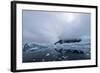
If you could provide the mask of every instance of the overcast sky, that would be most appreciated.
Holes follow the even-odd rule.
[[[23,30],[22,28],[23,34],[23,43],[32,42],[44,43],[48,43],[52,44],[56,42],[61,39],[68,39],[77,38],[90,37],[90,26],[91,28],[90,23],[91,21],[90,20],[91,16],[90,18],[91,15],[88,13],[82,13],[66,12],[54,12],[38,11],[31,11],[23,10]]]

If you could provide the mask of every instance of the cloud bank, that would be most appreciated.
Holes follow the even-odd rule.
[[[67,13],[63,12],[51,12],[35,11],[30,11],[24,10],[23,13],[23,30],[22,28],[23,33],[22,36],[23,34],[22,40],[23,38],[23,44],[29,42],[36,42],[41,43],[52,44],[56,42],[61,39],[68,39],[77,38],[81,38],[85,36],[86,37],[90,37],[90,29],[91,25],[90,27],[91,22],[90,24],[91,20],[90,22],[91,15],[88,13],[79,13],[69,12],[71,13],[65,12]]]

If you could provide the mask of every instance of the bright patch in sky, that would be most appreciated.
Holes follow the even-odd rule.
[[[74,13],[64,13],[62,19],[69,23],[73,22],[77,17]]]

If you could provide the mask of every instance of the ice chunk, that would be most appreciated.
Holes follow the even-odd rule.
[[[46,56],[49,56],[50,54],[51,53],[47,53]]]

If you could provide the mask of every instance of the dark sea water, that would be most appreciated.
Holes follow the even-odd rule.
[[[89,39],[88,41],[84,41],[77,43],[68,43],[53,45],[52,47],[50,46],[46,46],[39,44],[39,45],[34,43],[28,44],[27,43],[25,48],[23,48],[23,61],[22,59],[23,63],[34,62],[41,62],[56,61],[63,61],[78,60],[86,60],[91,59],[91,45]]]

